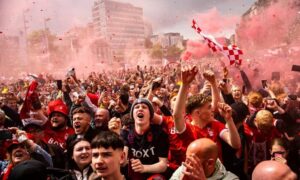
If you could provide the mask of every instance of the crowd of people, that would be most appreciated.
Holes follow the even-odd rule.
[[[261,85],[257,83],[256,70],[251,73],[238,66],[233,68],[178,64],[170,64],[164,67],[156,67],[148,66],[104,72],[93,72],[85,79],[78,78],[74,68],[69,71],[64,79],[58,80],[50,76],[39,75],[0,85],[0,171],[2,180],[15,179],[32,179],[91,180],[101,179],[114,180],[130,179],[135,180],[162,180],[166,179],[179,180],[255,179],[253,180],[268,179],[272,180],[295,179],[300,175],[300,77],[296,72],[292,78],[285,79],[284,75],[270,79],[266,78]]]

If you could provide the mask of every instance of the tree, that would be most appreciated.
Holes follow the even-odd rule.
[[[171,45],[173,46],[168,47],[166,52],[166,56],[169,57],[174,58],[179,57],[182,52],[182,50],[175,45]]]
[[[51,33],[48,29],[46,30],[37,30],[30,33],[28,37],[28,41],[30,46],[30,49],[34,51],[35,52],[41,51],[45,52],[45,51],[49,50],[49,52],[52,52],[57,50],[57,48],[53,43],[55,39],[57,39],[56,35],[52,34]]]
[[[153,46],[151,50],[151,57],[157,59],[162,59],[163,55],[163,50],[161,45],[160,44],[157,44],[153,45]]]

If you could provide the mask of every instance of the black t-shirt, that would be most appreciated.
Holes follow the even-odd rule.
[[[124,130],[120,133],[125,142],[125,146],[129,147],[128,154],[129,163],[128,168],[128,176],[132,179],[145,179],[152,175],[148,173],[140,174],[142,173],[136,173],[132,170],[130,160],[132,158],[140,160],[142,164],[146,165],[150,165],[159,162],[159,157],[168,158],[169,143],[167,134],[163,131],[161,127],[157,125],[150,125],[150,129],[142,135],[138,135],[135,131],[133,126],[128,130]]]

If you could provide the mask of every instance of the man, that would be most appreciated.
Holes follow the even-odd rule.
[[[108,122],[110,119],[110,115],[108,110],[103,108],[98,108],[95,114],[94,118],[95,128],[97,129],[104,130],[108,130]]]
[[[1,176],[3,180],[7,180],[8,177],[12,169],[18,164],[32,158],[32,154],[35,153],[35,157],[46,165],[49,166],[53,167],[53,164],[51,156],[44,150],[42,148],[27,137],[28,136],[25,131],[20,130],[16,128],[12,128],[12,132],[15,132],[15,134],[18,140],[12,140],[10,144],[9,143],[7,147],[7,151],[9,162],[9,163],[2,173]]]
[[[263,161],[257,165],[253,172],[252,177],[253,180],[295,180],[297,179],[297,175],[293,172],[291,170],[287,165],[276,161]]]
[[[207,138],[202,138],[192,142],[187,149],[186,156],[186,160],[174,173],[170,180],[213,180],[217,179],[228,180],[240,179],[230,172],[226,170],[222,163],[218,158],[218,148],[216,143],[211,140]]]
[[[242,102],[242,93],[241,88],[237,85],[233,85],[231,89],[233,98],[235,101],[236,102]]]
[[[68,111],[67,106],[61,101],[63,100],[54,100],[56,101],[52,101],[48,104],[49,116],[49,120],[46,124],[45,126],[44,137],[45,142],[49,144],[54,144],[58,145],[65,150],[66,146],[66,141],[68,137],[69,136],[73,134],[74,134],[74,130],[71,128],[67,126],[68,120],[69,122]]]
[[[169,146],[169,142],[167,134],[164,132],[160,126],[152,124],[152,121],[154,117],[154,110],[152,105],[150,101],[146,99],[140,98],[133,103],[130,113],[131,119],[135,120],[134,121],[134,126],[127,129],[122,129],[121,134],[125,142],[125,153],[129,160],[128,169],[128,174],[131,179],[136,180],[142,179],[146,179],[153,175],[160,175],[166,171],[167,167],[167,161]]]
[[[226,104],[220,103],[220,98],[215,78],[213,72],[209,71],[204,72],[203,76],[211,85],[212,100],[209,96],[202,94],[195,95],[188,98],[187,103],[186,102],[189,87],[198,71],[195,66],[192,68],[183,68],[181,76],[182,76],[182,84],[179,91],[178,97],[176,101],[174,112],[175,127],[177,132],[180,134],[184,133],[185,131],[189,132],[190,136],[184,136],[190,138],[183,140],[187,143],[189,143],[196,139],[204,137],[211,139],[218,144],[219,150],[219,158],[222,159],[221,143],[221,139],[231,146],[232,148],[237,149],[241,148],[241,143],[239,135],[235,125],[232,118],[232,110],[230,106]],[[214,119],[213,112],[219,112],[221,116],[225,119],[226,123],[226,129],[224,124]],[[191,119],[185,119],[184,114],[187,113]],[[186,109],[186,112],[183,110]]]
[[[262,109],[263,109],[263,99],[262,95],[258,92],[251,91],[248,95],[247,98],[248,96],[248,105],[250,113],[250,115],[252,115]]]
[[[76,133],[68,137],[67,142],[67,144],[71,142],[73,140],[77,138],[84,138],[90,142],[91,142],[93,138],[97,135],[99,131],[91,127],[91,119],[92,119],[90,110],[87,108],[82,106],[77,108],[72,112],[73,116],[72,115],[73,123],[73,127],[75,132]]]
[[[102,132],[94,138],[91,144],[92,150],[92,167],[95,173],[90,176],[102,178],[104,180],[123,180],[124,176],[121,174],[120,169],[121,164],[123,164],[125,160],[124,145],[123,141],[118,134],[115,133],[110,131],[104,131],[106,132]]]
[[[250,173],[258,163],[264,160],[270,159],[270,154],[268,151],[268,147],[271,143],[272,140],[276,138],[280,138],[282,136],[280,132],[276,129],[272,113],[267,110],[261,110],[256,114],[255,114],[249,119],[244,124],[244,130],[248,148],[249,146],[249,149],[247,153],[248,155],[248,168]]]
[[[51,155],[53,163],[53,166],[56,168],[62,168],[62,170],[65,166],[64,157],[64,149],[60,146],[56,144],[47,143],[45,140],[45,133],[43,128],[42,127],[42,126],[35,124],[28,124],[22,129],[24,130],[31,135],[31,139],[42,148]],[[35,158],[35,154],[33,154],[32,157]]]

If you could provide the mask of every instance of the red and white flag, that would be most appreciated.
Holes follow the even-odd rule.
[[[31,106],[33,99],[37,97],[38,96],[36,92],[35,91],[38,85],[38,84],[35,80],[33,81],[32,82],[28,88],[26,95],[25,100],[21,109],[20,114],[20,118],[23,119],[29,118],[31,116],[29,115],[31,108]]]
[[[241,55],[243,55],[243,51],[240,49],[235,45],[224,46],[218,43],[213,36],[204,34],[201,29],[198,25],[194,19],[193,18],[192,24],[192,28],[199,34],[204,38],[204,40],[208,46],[213,52],[217,52],[218,51],[220,52],[229,59],[230,63],[230,65],[234,64],[241,65],[242,62]]]

